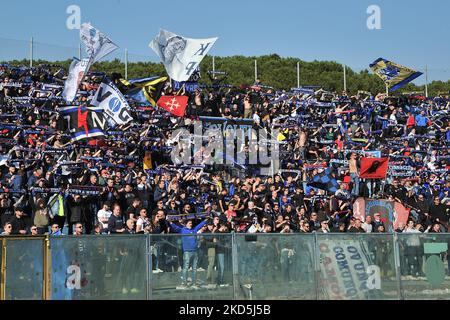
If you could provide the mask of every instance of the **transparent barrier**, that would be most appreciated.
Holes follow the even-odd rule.
[[[427,234],[398,234],[398,240],[400,261],[401,277],[400,283],[402,292],[403,299],[450,299],[450,234],[429,233]]]
[[[199,299],[215,300],[220,299],[226,300],[233,299],[232,245],[232,234],[177,235],[173,235],[153,235],[149,238],[152,267],[150,286],[151,299],[186,299],[190,300]]]
[[[276,234],[236,234],[235,241],[236,263],[234,271],[236,275],[236,299],[247,299],[316,299],[316,293],[314,263],[314,237],[310,234],[293,234],[280,236]]]
[[[7,239],[6,244],[6,257],[5,295],[5,300],[37,300],[43,299],[44,271],[44,245],[45,243],[43,239],[35,239],[27,238],[25,239]]]
[[[213,300],[252,299],[351,300],[415,299],[450,299],[450,277],[449,262],[450,234],[318,234],[232,234],[156,235],[68,236],[44,238],[18,237],[2,237],[0,289],[2,299],[88,299]]]
[[[55,237],[50,238],[52,267],[51,294],[52,299],[58,300],[67,299],[72,300],[95,299],[130,299],[137,300],[147,298],[147,279],[146,239],[144,235],[138,235],[124,236],[118,235],[116,236]]]

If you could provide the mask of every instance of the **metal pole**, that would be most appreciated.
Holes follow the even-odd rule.
[[[387,83],[386,86],[386,95],[389,96],[389,88]]]
[[[255,72],[255,84],[257,80],[258,71],[257,73],[257,62],[256,58],[254,62],[255,64],[255,68],[254,66]]]
[[[147,277],[146,275],[147,280],[146,293],[146,299],[148,300],[152,300],[152,274],[153,270],[152,268],[153,262],[152,258],[151,245],[151,235],[147,233],[146,238],[146,250],[145,254],[146,260],[146,269]]]
[[[297,64],[297,88],[300,88],[300,66],[298,61]]]
[[[319,300],[319,286],[321,274],[320,263],[320,252],[318,244],[317,233],[318,232],[314,232],[313,235],[313,243],[314,241],[313,248],[313,253],[314,273],[315,277],[314,275],[315,294],[316,300]]]
[[[404,300],[402,287],[401,276],[401,268],[400,253],[400,249],[398,236],[397,232],[394,232],[393,236],[393,240],[394,248],[393,247],[394,253],[394,261],[396,274],[396,278],[398,295],[398,299],[400,300]]]
[[[30,68],[34,67],[33,66],[33,37],[31,37],[30,44]]]
[[[50,240],[48,235],[47,234],[45,238],[43,241],[43,299],[46,300],[51,300],[51,267]]]
[[[213,76],[214,78],[215,68],[215,58],[216,57],[212,56],[212,66]]]
[[[233,300],[237,300],[238,299],[237,295],[238,287],[239,284],[237,278],[238,280],[238,271],[237,248],[235,236],[235,232],[231,232],[231,239],[232,259],[232,272],[233,292]]]
[[[2,238],[1,241],[1,248],[2,252],[1,257],[1,272],[0,277],[1,275],[0,284],[0,300],[6,300],[6,273],[7,269],[6,268],[7,242],[6,238]]]
[[[426,79],[425,86],[425,96],[428,97],[428,69],[426,65],[425,67],[425,79],[426,77],[425,81]]]
[[[128,51],[125,47],[125,79],[128,80]]]
[[[347,85],[346,74],[346,68],[345,64],[343,64],[343,68],[344,80],[344,90],[346,93],[347,89]]]
[[[82,50],[81,43],[79,43],[78,53],[79,59],[80,61],[82,58],[82,52],[81,54]]]

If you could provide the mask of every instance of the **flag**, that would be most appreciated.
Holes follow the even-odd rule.
[[[361,197],[356,199],[353,205],[353,217],[363,220],[364,222],[367,216],[372,216],[376,213],[380,214],[381,221],[384,223],[387,232],[393,232],[398,226],[400,222],[406,225],[409,215],[410,210],[404,207],[404,205],[396,201],[391,201],[384,199],[368,199]]]
[[[145,170],[149,170],[153,168],[152,163],[152,155],[150,151],[146,151],[144,156],[143,159],[143,169]]]
[[[92,105],[102,110],[116,123],[120,125],[125,124],[131,121],[132,117],[130,113],[130,107],[128,103],[120,91],[116,88],[112,82],[108,80],[101,83],[94,97],[91,102]]]
[[[149,45],[161,59],[169,76],[176,81],[187,81],[191,75],[197,68],[202,60],[214,44],[218,38],[198,39],[193,39],[184,37],[163,29],[161,29],[159,33]]]
[[[103,57],[107,55],[119,47],[111,41],[111,39],[97,29],[93,27],[90,23],[83,23],[80,28],[80,39],[86,46],[86,51],[89,57],[92,57],[94,63]]]
[[[361,178],[378,179],[382,179],[386,177],[388,166],[388,162],[389,164],[388,158],[367,158],[363,157],[361,160],[361,167],[360,176]]]
[[[286,138],[286,134],[288,134],[289,130],[290,129],[286,129],[284,130],[277,135],[277,141],[281,142],[285,140]]]
[[[157,104],[158,106],[175,115],[179,117],[183,117],[185,113],[186,106],[188,101],[188,97],[186,96],[161,96]]]
[[[71,106],[59,108],[60,120],[60,129],[63,131],[69,132],[74,140],[89,139],[89,138],[105,136],[104,131],[106,128],[106,120],[103,114],[100,110],[94,110],[81,105],[79,106]]]
[[[165,82],[167,81],[167,77],[148,77],[150,78],[132,79],[128,80],[120,79],[120,82],[124,85],[130,89],[126,92],[126,96],[135,100],[141,103],[149,103],[153,106],[156,106],[156,102],[159,99],[164,88]]]
[[[326,168],[324,171],[314,176],[312,182],[308,183],[308,185],[319,189],[325,190],[329,192],[334,193],[338,190],[339,186],[339,185],[336,179],[332,176],[330,168]]]
[[[407,222],[409,217],[410,209],[407,209],[402,203],[396,202],[394,204],[394,222],[393,227],[394,225],[394,230],[398,228],[399,223],[403,223],[403,225],[407,225]]]
[[[70,66],[68,76],[65,82],[64,90],[63,91],[62,96],[67,102],[71,102],[75,99],[78,88],[84,76],[88,71],[92,63],[91,59],[87,58],[80,60],[75,57]]]
[[[419,77],[422,73],[416,71],[382,58],[379,58],[373,62],[370,66],[374,73],[378,76],[387,84],[390,89],[394,91],[402,87],[408,83]]]

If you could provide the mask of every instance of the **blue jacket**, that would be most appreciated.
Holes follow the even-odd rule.
[[[418,115],[417,115],[415,119],[417,127],[418,126],[423,126],[421,127],[427,126],[428,119],[426,118],[428,117],[423,116],[420,114]]]
[[[183,236],[182,239],[182,246],[183,252],[192,252],[197,251],[198,244],[197,243],[197,237],[195,236]],[[172,223],[170,224],[171,228],[175,233],[188,234],[194,234],[196,233],[206,224],[207,220],[204,220],[194,228],[193,229],[189,229],[185,227],[180,227]]]

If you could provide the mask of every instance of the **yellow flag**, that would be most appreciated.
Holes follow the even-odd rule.
[[[147,151],[143,159],[143,168],[144,170],[148,170],[152,169],[152,159],[151,152],[149,152]]]

